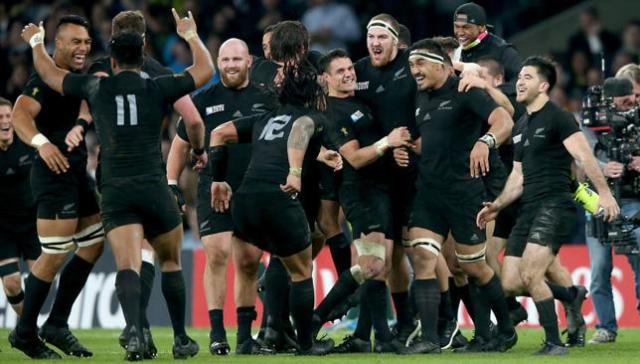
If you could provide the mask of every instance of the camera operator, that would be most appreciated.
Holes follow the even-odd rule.
[[[591,284],[590,288],[593,302],[599,322],[596,326],[596,332],[588,342],[590,344],[599,344],[615,342],[617,334],[617,326],[611,281],[611,275],[613,267],[612,254],[612,246],[608,244],[602,244],[598,239],[589,237],[587,241],[591,265]],[[625,165],[621,161],[609,160],[606,150],[602,150],[596,141],[596,137],[592,130],[585,128],[586,133],[595,147],[596,153],[604,174],[609,180],[622,178],[623,187],[628,176],[640,172],[640,156],[631,156]],[[633,91],[632,81],[623,75],[616,78],[610,78],[605,81],[603,91],[605,98],[612,98],[616,113],[626,112],[637,106],[638,100]],[[633,195],[628,188],[620,188],[621,193],[616,197],[620,203],[622,216],[633,216],[640,208],[640,200],[637,195]],[[635,279],[636,297],[640,299],[640,287],[639,283],[640,265],[640,257],[636,254],[626,255],[634,273]],[[636,242],[640,241],[640,229],[633,230]]]

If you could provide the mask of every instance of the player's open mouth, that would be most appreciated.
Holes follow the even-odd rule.
[[[417,76],[415,76],[416,81],[419,82],[423,81],[425,77],[421,75]]]
[[[86,58],[86,56],[84,55],[74,55],[74,57],[73,58],[76,63],[84,63]]]

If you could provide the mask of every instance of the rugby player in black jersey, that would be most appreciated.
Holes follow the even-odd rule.
[[[576,218],[575,206],[573,198],[572,164],[574,160],[580,164],[600,195],[599,205],[604,210],[604,219],[610,221],[616,218],[620,212],[588,143],[571,113],[563,111],[549,100],[549,93],[556,81],[554,64],[538,55],[525,60],[516,85],[518,101],[527,107],[527,115],[518,122],[513,134],[513,140],[515,148],[513,168],[503,192],[492,202],[487,202],[477,216],[477,225],[482,227],[495,218],[499,211],[520,197],[521,204],[516,224],[509,237],[510,244],[524,246],[520,270],[521,282],[534,300],[546,337],[542,348],[537,353],[541,355],[563,355],[569,353],[560,340],[553,297],[556,290],[564,289],[563,296],[572,297],[578,293],[566,287],[558,287],[551,289],[545,278],[548,268],[552,265],[561,246],[572,232]]]
[[[416,85],[410,74],[407,61],[408,51],[404,49],[398,49],[399,23],[389,14],[379,14],[371,19],[367,26],[367,45],[369,56],[359,60],[354,64],[358,80],[356,91],[356,96],[362,100],[371,108],[375,120],[382,125],[384,136],[397,127],[407,127],[412,136],[416,134],[414,101],[415,97]],[[388,189],[390,194],[393,222],[391,238],[394,242],[392,260],[388,281],[396,312],[398,322],[396,328],[398,338],[405,342],[417,332],[410,306],[408,293],[409,281],[409,267],[402,243],[406,235],[406,228],[411,204],[415,194],[415,183],[417,172],[414,159],[409,168],[400,168],[387,157],[385,173],[388,177]]]
[[[15,330],[10,335],[11,344],[32,358],[59,358],[58,354],[47,347],[42,340],[49,342],[67,354],[78,356],[92,356],[91,352],[81,344],[68,328],[67,323],[73,303],[81,291],[95,262],[103,250],[104,233],[94,190],[86,170],[86,149],[84,144],[68,152],[65,140],[66,133],[76,124],[81,99],[60,93],[46,85],[38,74],[33,74],[22,94],[17,100],[12,117],[14,128],[20,139],[36,148],[38,152],[31,171],[31,187],[37,206],[37,228],[42,251],[25,283],[25,298],[22,315]],[[56,31],[54,59],[58,66],[68,71],[78,72],[83,68],[91,46],[88,23],[82,17],[71,15],[61,18]],[[66,260],[68,252],[74,249],[78,248],[61,273],[56,298],[48,319],[38,333],[37,318],[49,291],[52,281]],[[40,43],[44,40],[34,39]]]
[[[476,336],[463,351],[506,350],[515,344],[517,337],[509,318],[506,304],[499,279],[485,262],[485,233],[476,227],[473,220],[480,207],[484,193],[484,184],[478,178],[488,171],[489,148],[494,148],[506,139],[510,133],[513,123],[508,113],[500,107],[483,91],[474,89],[462,94],[458,90],[459,79],[451,73],[451,60],[439,44],[432,40],[424,40],[414,44],[410,50],[409,63],[419,91],[416,100],[416,119],[421,132],[414,151],[420,155],[418,192],[411,214],[409,235],[411,239],[409,246],[415,273],[413,295],[422,324],[422,340],[407,348],[403,353],[431,353],[440,351],[437,323],[440,295],[436,274],[436,267],[443,243],[450,231],[455,244],[455,251],[462,270],[478,284],[478,290],[474,302]],[[492,308],[498,320],[499,335],[492,338],[489,333],[489,308]],[[481,129],[486,122],[490,125],[489,131],[481,138]],[[402,165],[406,165],[408,160],[404,159]]]
[[[194,96],[194,102],[205,124],[205,144],[208,145],[211,131],[224,122],[232,119],[266,112],[274,107],[275,99],[249,81],[249,73],[252,59],[246,43],[239,39],[232,38],[224,42],[219,49],[217,63],[222,81]],[[233,225],[230,212],[219,213],[212,210],[210,193],[211,181],[209,170],[205,169],[199,175],[197,211],[200,236],[205,249],[206,262],[203,281],[211,328],[209,349],[212,354],[226,355],[229,351],[223,319],[223,310],[226,293],[226,282],[227,262],[231,252]],[[167,178],[170,182],[178,180],[185,165],[185,156],[190,147],[184,124],[180,120],[177,127],[177,134],[172,143],[167,163]],[[238,189],[248,165],[251,153],[250,144],[236,144],[229,147],[229,156],[226,180],[234,191]],[[247,296],[254,297],[255,293],[236,292],[239,307],[244,307],[242,302]],[[238,287],[253,289],[253,284],[239,284]],[[241,273],[236,275],[236,280],[245,277]],[[239,352],[248,351],[238,347]],[[241,264],[233,264],[237,267]]]
[[[404,345],[393,339],[386,320],[388,294],[385,279],[390,268],[392,249],[391,231],[392,221],[390,200],[385,177],[385,166],[382,157],[393,147],[410,146],[410,136],[406,127],[396,127],[386,137],[381,126],[374,120],[371,110],[360,100],[355,97],[356,76],[352,61],[343,50],[333,50],[320,60],[322,75],[328,89],[328,106],[326,112],[332,142],[346,161],[339,187],[339,200],[353,229],[354,244],[358,254],[357,263],[343,273],[336,284],[314,313],[314,324],[318,327],[326,321],[331,308],[362,285],[361,313],[356,332],[333,351],[338,353],[371,352],[370,336],[372,322],[376,333],[375,352],[394,352]]]
[[[185,330],[186,295],[180,262],[180,249],[182,237],[182,226],[178,208],[165,179],[160,148],[160,132],[164,106],[207,82],[213,72],[210,55],[198,36],[192,14],[182,19],[172,10],[178,34],[187,41],[192,49],[194,64],[183,73],[164,76],[152,80],[143,78],[139,73],[143,58],[143,39],[139,34],[124,32],[111,41],[112,65],[115,76],[106,78],[93,75],[77,75],[59,68],[47,54],[42,43],[44,29],[31,24],[25,27],[21,36],[32,44],[35,68],[46,83],[56,91],[87,100],[94,115],[101,144],[101,156],[102,174],[100,178],[102,215],[107,235],[112,247],[118,269],[116,280],[116,291],[130,330],[125,360],[142,360],[144,351],[140,314],[140,279],[138,273],[141,263],[140,251],[143,237],[147,237],[156,250],[162,267],[162,287],[174,330],[173,358],[185,358],[198,353],[198,344],[188,337]]]
[[[142,264],[140,269],[141,287],[141,313],[143,336],[145,340],[145,349],[144,358],[153,359],[158,353],[150,331],[150,325],[146,313],[155,277],[155,260],[153,249],[145,238],[142,245]],[[174,109],[182,116],[194,141],[191,157],[196,166],[203,166],[206,162],[204,150],[204,129],[202,121],[189,95],[184,95],[173,104]],[[132,32],[140,35],[145,38],[146,24],[143,14],[139,11],[122,11],[113,18],[111,30],[113,37],[125,32]],[[66,136],[65,141],[70,149],[74,148],[82,142],[85,133],[92,121],[85,100],[81,105],[81,114],[89,117],[85,120],[81,120]],[[144,53],[141,75],[146,78],[152,78],[173,73],[169,69],[163,66],[153,58]],[[110,57],[106,56],[95,61],[89,68],[88,73],[103,77],[113,76]],[[125,327],[119,338],[121,346],[125,346],[128,340],[128,327]],[[169,181],[170,186],[178,199],[181,199],[181,192],[176,182]],[[100,178],[100,164],[95,177]]]
[[[314,291],[311,274],[312,266],[310,227],[301,204],[297,197],[301,190],[302,177],[315,161],[321,148],[321,138],[325,136],[325,121],[318,111],[324,109],[325,99],[314,69],[306,60],[307,32],[300,22],[285,21],[277,25],[272,34],[271,45],[272,57],[283,62],[282,72],[277,78],[280,105],[276,110],[263,115],[248,117],[225,123],[214,130],[211,143],[210,159],[213,177],[212,190],[212,204],[217,211],[227,210],[230,204],[235,227],[234,234],[246,241],[272,253],[272,258],[281,260],[291,278],[289,303],[297,334],[297,353],[303,355],[319,355],[328,353],[333,347],[333,340],[315,341],[312,337],[311,319],[314,303]],[[251,161],[240,188],[232,193],[228,183],[223,182],[227,149],[225,144],[233,141],[252,142]]]
[[[34,157],[33,148],[25,144],[15,135],[11,121],[12,103],[8,100],[0,97],[0,199],[2,203],[0,207],[0,276],[7,301],[18,315],[22,314],[24,295],[20,267],[21,258],[30,270],[33,264],[40,254],[41,249],[38,241],[36,227],[36,207],[31,192],[29,179]]]

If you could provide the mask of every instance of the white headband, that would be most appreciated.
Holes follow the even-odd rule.
[[[424,59],[430,62],[444,65],[444,57],[443,57],[439,55],[422,50],[418,49],[414,49],[416,50],[411,51],[409,57],[410,58],[417,58]]]
[[[392,37],[397,40],[398,40],[398,32],[388,23],[382,20],[371,20],[367,26],[367,30],[371,29],[372,28],[380,28],[385,30],[389,32]]]

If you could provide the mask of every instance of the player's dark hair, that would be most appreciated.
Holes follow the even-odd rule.
[[[286,63],[293,62],[298,62],[306,57],[309,47],[309,35],[305,26],[300,21],[282,21],[274,27],[270,41],[271,56],[274,61]]]
[[[273,31],[279,23],[275,23],[277,24],[272,24],[267,26],[263,31],[263,35],[269,33],[273,32]]]
[[[142,35],[146,32],[146,22],[144,17],[142,13],[138,10],[134,11],[123,11],[117,14],[112,20],[112,38],[124,32],[133,32]]]
[[[321,86],[318,82],[318,74],[314,66],[308,60],[304,59],[299,64],[289,63],[284,66],[283,71],[283,79],[279,87],[279,94],[278,99],[281,104],[288,104],[308,107],[315,110],[322,111],[326,108],[326,98],[323,90]]]
[[[0,106],[9,106],[11,109],[13,106],[13,105],[11,101],[5,98],[1,97],[0,98]]]
[[[555,85],[557,80],[557,76],[554,62],[546,57],[536,55],[528,57],[523,63],[521,67],[530,66],[536,68],[538,75],[550,84],[547,92],[551,91]]]
[[[412,37],[411,33],[408,27],[403,24],[399,23],[398,28],[398,39],[401,44],[406,44],[404,45],[410,46],[412,43],[411,37]]]
[[[431,39],[424,39],[419,41],[418,41],[411,46],[410,51],[417,50],[424,50],[442,57],[444,61],[444,63],[450,66],[453,64],[448,54],[440,44],[440,43],[435,40]]]
[[[90,32],[90,27],[88,22],[84,17],[77,15],[65,15],[60,18],[56,27],[56,34],[60,29],[60,28],[68,24],[73,24],[84,27],[87,31],[88,32]]]
[[[489,74],[493,77],[500,75],[504,76],[505,72],[503,64],[496,58],[492,56],[482,56],[476,60],[476,63],[487,69]]]
[[[143,47],[144,43],[141,34],[126,32],[113,37],[110,44],[111,57],[115,59],[120,68],[140,68],[143,62]]]
[[[348,53],[342,49],[334,49],[329,52],[318,60],[318,67],[321,72],[330,72],[330,66],[332,61],[339,58],[349,58]]]
[[[446,52],[450,52],[458,48],[460,45],[459,41],[454,37],[435,36],[437,37],[430,38],[434,41],[435,41],[441,45],[442,47]]]

